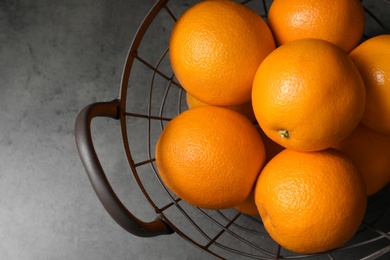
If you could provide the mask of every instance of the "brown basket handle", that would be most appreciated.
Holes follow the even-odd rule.
[[[104,172],[94,148],[91,132],[91,122],[94,117],[110,117],[115,119],[119,119],[119,100],[116,99],[110,102],[100,102],[91,104],[85,107],[78,115],[75,126],[75,135],[77,148],[83,164],[94,190],[104,207],[114,220],[123,228],[134,235],[142,237],[149,237],[174,233],[159,216],[153,222],[143,222],[133,215],[122,203],[113,190]]]

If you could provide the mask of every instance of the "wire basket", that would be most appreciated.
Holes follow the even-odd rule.
[[[234,209],[224,210],[205,210],[191,206],[176,196],[167,189],[159,177],[154,157],[155,145],[160,134],[168,122],[174,117],[186,109],[185,93],[173,74],[169,61],[168,48],[170,33],[178,17],[187,9],[198,1],[159,0],[151,9],[140,26],[129,50],[123,71],[119,97],[109,102],[99,102],[86,106],[78,115],[75,129],[76,141],[81,159],[94,189],[102,204],[115,221],[126,230],[137,236],[148,237],[175,233],[202,250],[217,258],[226,259],[356,259],[388,259],[390,255],[390,189],[389,185],[375,195],[370,196],[366,215],[356,235],[343,247],[327,252],[311,255],[299,255],[286,250],[273,241],[266,231],[260,218],[242,214]],[[92,142],[91,129],[91,122],[94,117],[110,117],[120,121],[123,145],[131,173],[146,199],[154,209],[156,219],[150,222],[143,221],[132,214],[115,193],[101,165]],[[364,38],[369,38],[379,34],[390,33],[390,2],[385,0],[362,1],[366,14],[366,25]],[[241,1],[265,17],[272,0]]]

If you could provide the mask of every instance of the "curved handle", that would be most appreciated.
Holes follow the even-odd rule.
[[[173,233],[172,229],[169,228],[162,219],[158,217],[153,222],[143,222],[129,212],[116,195],[108,181],[99,160],[93,145],[91,133],[91,122],[94,117],[110,117],[115,119],[119,119],[119,100],[116,99],[110,102],[104,102],[94,103],[87,106],[80,112],[76,120],[75,129],[75,135],[77,148],[83,164],[94,190],[104,207],[111,216],[122,228],[135,235],[142,237],[149,237]]]

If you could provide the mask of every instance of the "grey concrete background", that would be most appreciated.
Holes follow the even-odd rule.
[[[118,226],[104,210],[92,189],[77,152],[74,139],[74,124],[77,114],[84,106],[97,101],[109,101],[118,95],[122,69],[129,46],[140,23],[155,1],[151,0],[136,1],[116,0],[69,0],[65,1],[51,0],[0,0],[0,241],[0,259],[167,259],[206,259],[206,255],[176,235],[147,238],[141,238],[131,235]],[[94,124],[97,150],[108,172],[119,172],[127,167],[126,161],[118,159],[123,151],[116,148],[121,144],[118,123],[103,119]],[[130,194],[132,210],[137,216],[148,217],[150,210],[143,198]],[[125,193],[136,188],[134,183],[123,183],[121,176],[112,178]],[[189,4],[183,0],[183,7]]]

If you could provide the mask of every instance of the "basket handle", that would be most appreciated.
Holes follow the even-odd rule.
[[[144,237],[150,237],[174,233],[163,220],[158,216],[153,222],[143,222],[133,215],[122,203],[113,190],[104,172],[94,148],[91,132],[91,122],[94,117],[110,117],[114,119],[119,119],[119,100],[117,99],[110,102],[99,102],[88,105],[78,114],[75,125],[75,135],[76,143],[80,157],[94,190],[104,207],[114,220],[123,228],[127,231],[137,236]]]

